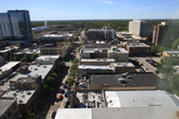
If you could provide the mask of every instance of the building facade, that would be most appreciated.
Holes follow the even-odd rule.
[[[6,40],[21,41],[30,42],[28,41],[32,40],[32,39],[31,23],[30,20],[29,11],[25,10],[10,10],[6,13],[0,13],[0,35],[1,39]]]
[[[166,22],[160,22],[162,23],[154,27],[153,34],[152,43],[155,45],[157,45],[162,41],[163,35],[166,31]]]
[[[20,119],[20,116],[16,100],[12,98],[1,98],[0,101],[0,108],[1,106],[0,111],[0,119]]]
[[[148,27],[147,29],[148,25],[147,22],[139,20],[132,20],[134,21],[129,21],[129,32],[135,35],[136,35],[140,36],[145,37],[149,35]]]
[[[104,29],[90,29],[85,32],[85,34],[88,40],[111,40],[115,39],[116,35],[116,31],[111,29],[106,29],[102,28]]]

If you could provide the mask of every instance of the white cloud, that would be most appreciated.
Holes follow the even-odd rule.
[[[109,4],[117,4],[115,2],[111,1],[101,1],[102,3]]]

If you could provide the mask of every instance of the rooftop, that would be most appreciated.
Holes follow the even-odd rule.
[[[96,59],[81,59],[80,63],[81,62],[115,62],[115,60],[113,59],[108,58],[110,59],[107,58],[98,58]]]
[[[92,109],[61,109],[59,108],[56,115],[55,119],[92,119],[91,110]]]
[[[61,55],[42,55],[40,56],[35,60],[40,61],[53,61],[57,60],[60,56]]]
[[[75,109],[58,109],[57,112],[55,119],[173,119],[178,118],[178,115],[179,107],[141,107],[136,108],[132,107],[134,108],[101,108]]]
[[[93,43],[89,43],[91,44],[85,44],[84,47],[87,48],[110,48],[112,45],[109,43],[103,43],[105,44],[101,43],[99,44]]]
[[[89,65],[78,65],[78,69],[91,69],[98,70],[96,69],[105,70],[115,70],[115,67],[111,66],[107,65],[109,66],[103,66]]]
[[[30,99],[35,92],[37,90],[16,90],[12,91],[8,91],[1,97],[8,98],[13,98],[17,99],[17,103],[20,104],[26,104]]]
[[[134,40],[146,41],[148,39],[144,37],[143,37],[133,34],[132,34],[129,32],[124,31],[122,32],[118,32],[116,33],[118,37],[122,39],[123,40],[131,41]]]
[[[120,67],[136,67],[130,62],[119,62],[115,63],[111,63],[111,66]]]
[[[138,42],[127,42],[126,45],[128,45],[130,47],[150,47],[150,46],[144,43]]]
[[[76,94],[76,95],[78,98],[80,102],[79,108],[87,108],[85,107],[92,108],[98,108],[105,107],[104,100],[102,97],[102,94],[100,92],[88,91],[78,91]]]
[[[170,94],[165,91],[156,90],[152,90],[150,91],[105,91],[106,101],[107,101],[107,105],[109,108],[118,107],[157,107],[166,107],[179,106],[179,102],[178,97],[176,97],[172,94]]]
[[[127,51],[123,48],[118,47],[114,46],[115,47],[105,48],[84,48],[82,51],[82,53],[89,53],[102,52],[111,52],[124,53],[128,53],[128,51]]]
[[[52,68],[53,66],[53,64],[31,64],[28,68],[29,72],[28,70],[26,73],[19,73],[11,79],[9,80],[16,81],[20,78],[30,77],[35,78],[36,77],[37,79],[38,75],[39,77],[40,75],[43,80]]]
[[[158,79],[159,79],[157,76],[152,73],[142,74],[134,74],[122,73],[124,74],[108,75],[91,75],[90,82],[91,85],[104,85],[104,84],[111,87],[156,87],[158,83]]]
[[[10,62],[9,62],[6,64],[0,67],[0,72],[4,72],[8,70],[9,70],[21,62],[19,61],[12,61]]]
[[[38,48],[39,49],[34,49],[26,48],[21,51],[15,53],[16,55],[27,54],[39,54],[40,53],[40,49]]]

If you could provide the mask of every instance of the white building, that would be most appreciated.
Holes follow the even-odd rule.
[[[152,91],[153,90],[149,91],[105,91],[105,92],[107,107],[111,108],[118,107],[152,107],[172,107],[179,106],[179,102],[178,97],[175,96],[175,95],[167,93],[166,91],[162,91],[158,90]]]
[[[145,21],[137,20],[132,20],[134,21],[129,21],[129,32],[136,35],[145,37],[149,35],[148,31],[147,24]]]
[[[128,51],[127,51],[123,48],[115,47],[117,46],[113,46],[110,48],[85,48],[81,50],[81,55],[80,53],[81,58],[105,58],[115,59],[115,61],[121,62],[128,61]]]

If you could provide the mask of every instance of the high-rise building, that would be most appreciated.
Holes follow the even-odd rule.
[[[158,43],[162,41],[163,34],[165,33],[166,29],[166,22],[160,22],[162,23],[154,27],[153,34],[152,42],[154,45],[158,45]]]
[[[153,39],[152,42],[156,45],[160,45],[165,47],[169,47],[170,48],[173,42],[177,39],[179,39],[179,21],[177,20],[168,20],[167,22],[163,22],[160,24],[154,27],[153,35]]]
[[[148,27],[148,23],[144,21],[138,20],[132,20],[134,21],[129,21],[129,32],[135,35],[142,36],[143,37],[147,37],[149,34]]]
[[[30,41],[32,38],[31,24],[30,20],[29,11],[25,10],[10,10],[6,13],[0,13],[0,38],[4,40],[10,40],[17,41],[15,40],[22,41]]]
[[[11,27],[10,20],[8,14],[9,13],[0,13],[0,35],[2,38],[2,39],[7,37],[11,37],[12,35]]]

